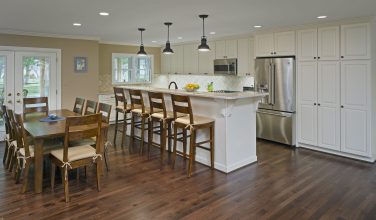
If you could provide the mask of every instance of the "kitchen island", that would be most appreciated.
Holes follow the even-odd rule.
[[[268,93],[248,92],[220,93],[210,92],[187,92],[183,90],[172,90],[160,88],[141,86],[121,86],[125,89],[137,89],[147,93],[148,91],[153,92],[161,92],[166,94],[165,98],[166,100],[167,110],[173,111],[169,94],[185,95],[190,96],[194,115],[201,115],[215,119],[215,155],[214,159],[215,169],[228,173],[249,164],[257,161],[256,148],[256,113],[258,102]],[[196,155],[196,161],[210,166],[210,155],[207,151],[197,148]],[[202,130],[197,133],[197,141],[206,140],[210,131]],[[149,103],[146,94],[144,102]],[[159,140],[156,136],[154,142]],[[177,147],[181,149],[182,145]]]

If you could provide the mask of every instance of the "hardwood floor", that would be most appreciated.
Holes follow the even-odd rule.
[[[211,171],[208,167],[195,163],[191,179],[186,176],[187,161],[185,165],[181,157],[177,161],[174,171],[166,163],[160,170],[159,151],[154,149],[150,160],[137,154],[129,155],[128,149],[119,147],[110,149],[109,157],[110,171],[105,173],[102,179],[102,191],[97,193],[93,166],[86,178],[82,175],[79,180],[73,179],[69,182],[71,198],[69,205],[65,203],[61,180],[56,181],[55,191],[51,192],[48,175],[45,179],[43,194],[35,194],[30,190],[25,194],[19,194],[21,185],[15,185],[12,176],[0,166],[0,218],[9,219],[148,219],[376,219],[376,165],[302,149],[293,149],[265,141],[258,141],[258,163],[245,167],[227,175],[217,171]],[[1,157],[3,150],[3,144],[1,144]],[[122,143],[119,137],[118,143]]]

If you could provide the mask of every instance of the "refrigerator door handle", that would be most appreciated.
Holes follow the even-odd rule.
[[[269,66],[269,81],[268,85],[269,83],[268,87],[269,86],[268,90],[269,94],[269,103],[267,104],[272,105],[273,105],[273,97],[274,91],[272,79],[273,73],[272,67],[272,63],[270,63]]]
[[[257,113],[270,115],[282,117],[292,117],[294,114],[295,113],[279,112],[275,112],[262,110],[258,110]]]

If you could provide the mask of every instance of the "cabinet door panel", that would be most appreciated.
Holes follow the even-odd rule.
[[[301,143],[313,145],[317,145],[317,107],[313,105],[310,105],[300,104],[299,108],[298,117],[298,122],[299,120],[298,126],[299,142]]]
[[[280,55],[278,56],[285,55],[295,55],[295,32],[293,31],[289,32],[283,32],[275,33],[274,36],[274,51],[276,54],[274,55]]]
[[[302,104],[313,105],[318,102],[317,101],[317,62],[299,62],[298,65],[298,92],[299,102]]]
[[[273,56],[274,48],[274,35],[272,34],[264,34],[262,35],[256,35],[255,39],[256,45],[255,43],[256,51],[256,55],[257,57],[268,56]]]
[[[239,76],[243,76],[251,72],[250,71],[249,61],[251,58],[249,57],[250,53],[249,54],[250,45],[250,41],[247,37],[247,39],[239,39],[238,42],[238,74]]]
[[[368,83],[370,80],[370,62],[366,61],[345,61],[341,63],[341,103],[345,108],[365,110],[368,109],[368,95],[370,92],[368,87]]]
[[[361,110],[345,109],[341,109],[341,150],[344,152],[365,156],[369,156],[370,152],[369,145],[369,139],[368,135],[369,135],[367,127],[368,127],[367,123],[367,111]]]
[[[184,66],[183,47],[182,45],[177,45],[179,46],[173,46],[172,49],[174,50],[174,54],[171,54],[171,73],[178,73],[182,74],[184,70],[183,68]]]
[[[343,56],[343,59],[369,59],[371,50],[370,43],[370,35],[369,24],[355,24],[351,25],[341,25],[341,56]]]
[[[208,43],[209,46],[211,50],[210,51],[202,52],[198,52],[199,66],[199,73],[202,74],[214,74],[214,67],[215,51],[215,44]]]
[[[318,102],[321,106],[334,107],[339,108],[340,102],[340,65],[338,61],[324,61],[322,62],[318,62]]]
[[[334,150],[340,150],[340,109],[337,107],[323,106],[319,106],[318,109],[318,146]]]
[[[237,40],[226,40],[226,58],[237,58],[238,56],[238,44]]]
[[[306,30],[298,31],[298,48],[297,52],[298,60],[301,61],[314,61],[317,56],[317,29],[308,29],[310,30]]]
[[[224,59],[226,55],[226,44],[225,40],[221,40],[223,41],[216,41],[215,44],[215,49],[216,47],[215,54],[215,58],[218,59]]]
[[[187,44],[189,45],[184,45],[183,54],[184,52],[184,73],[189,74],[193,74],[198,73],[198,56],[197,45],[195,44]]]
[[[161,57],[161,74],[167,74],[171,73],[171,65],[172,57],[170,55],[164,54],[162,52]]]
[[[339,60],[339,55],[340,57],[339,50],[340,45],[339,34],[339,28],[340,27],[336,26],[335,27],[331,27],[321,28],[318,29],[318,57],[322,60]]]

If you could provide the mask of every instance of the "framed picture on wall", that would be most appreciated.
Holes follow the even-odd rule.
[[[74,71],[77,73],[86,73],[88,68],[88,58],[86,57],[74,57]]]

